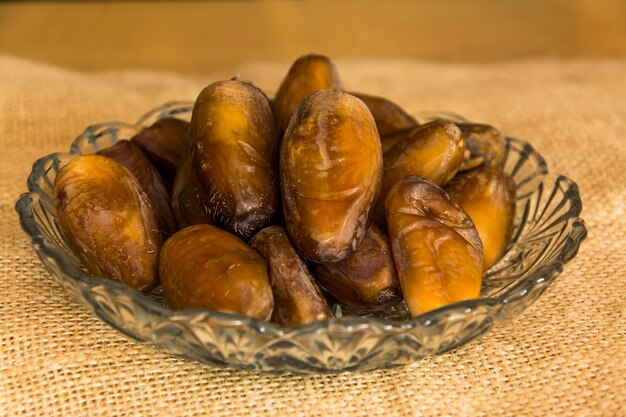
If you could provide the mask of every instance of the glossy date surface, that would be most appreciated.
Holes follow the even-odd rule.
[[[280,172],[284,219],[289,235],[300,252],[308,259],[315,262],[335,262],[346,258],[355,250],[365,234],[373,212],[372,205],[378,196],[382,170],[382,154],[375,124],[370,112],[362,101],[346,93],[325,91],[313,94],[303,101],[294,114],[288,127],[281,148]]]

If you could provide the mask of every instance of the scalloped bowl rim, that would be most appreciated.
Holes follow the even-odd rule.
[[[47,162],[56,159],[60,155],[77,155],[77,144],[94,130],[107,126],[115,127],[124,126],[138,130],[154,115],[178,106],[181,113],[193,108],[193,102],[185,101],[172,101],[146,112],[135,124],[113,121],[89,125],[72,143],[68,153],[57,152],[38,159],[34,164],[27,182],[29,192],[21,195],[15,206],[20,218],[21,227],[31,238],[31,245],[44,264],[44,255],[54,260],[66,274],[79,283],[89,287],[104,286],[116,291],[124,292],[136,301],[140,301],[148,312],[172,321],[196,321],[210,319],[227,322],[233,326],[243,326],[260,333],[284,336],[305,330],[315,330],[332,329],[338,326],[345,332],[360,331],[366,326],[375,324],[390,332],[407,330],[420,327],[426,328],[442,320],[458,314],[468,314],[478,307],[498,310],[510,300],[522,298],[530,293],[529,288],[539,285],[547,286],[562,272],[563,266],[574,258],[587,234],[584,220],[579,217],[582,207],[578,186],[575,182],[564,176],[558,178],[568,183],[575,191],[573,208],[571,213],[572,229],[568,236],[569,242],[554,259],[538,268],[500,295],[495,297],[481,297],[451,304],[403,321],[374,317],[344,317],[287,327],[234,313],[206,310],[174,310],[162,305],[145,295],[119,282],[93,277],[66,260],[67,256],[63,250],[43,236],[32,215],[33,197],[40,195],[36,181]],[[509,137],[504,138],[509,142],[516,142],[522,144],[537,156],[542,169],[534,177],[548,174],[547,164],[541,155],[526,141]],[[444,114],[459,121],[467,120],[457,114],[449,112],[421,112],[416,115]],[[137,337],[126,332],[117,325],[104,318],[99,317],[115,328],[136,339]]]

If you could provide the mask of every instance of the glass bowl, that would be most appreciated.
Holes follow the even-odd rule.
[[[54,153],[36,161],[27,182],[29,192],[22,195],[16,205],[22,227],[32,240],[32,246],[42,262],[68,294],[91,309],[96,316],[116,329],[136,340],[151,343],[172,354],[213,365],[281,373],[335,373],[347,371],[365,371],[408,364],[426,356],[443,353],[466,343],[491,329],[495,323],[518,314],[537,299],[575,255],[586,234],[584,222],[579,217],[582,205],[577,185],[564,176],[548,173],[546,162],[527,141],[506,137],[507,153],[505,169],[515,180],[517,187],[517,210],[513,240],[504,258],[485,273],[480,297],[441,308],[414,318],[408,317],[404,304],[381,315],[357,316],[334,306],[338,319],[287,328],[235,314],[211,311],[175,311],[169,308],[159,288],[147,296],[116,282],[93,277],[84,271],[70,250],[59,228],[52,198],[53,186],[58,170],[79,154],[90,154],[112,145],[119,139],[129,138],[161,117],[174,117],[189,120],[193,102],[170,102],[150,111],[134,124],[111,122],[91,125],[72,142],[69,153]],[[459,116],[449,113],[426,113],[418,115],[421,121],[441,117],[462,121]]]

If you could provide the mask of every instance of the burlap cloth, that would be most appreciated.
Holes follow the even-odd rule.
[[[548,292],[520,316],[495,328],[486,336],[455,351],[394,370],[332,376],[277,376],[222,369],[174,358],[148,345],[136,343],[94,318],[87,309],[70,301],[36,258],[20,228],[13,208],[36,158],[54,151],[66,151],[71,140],[88,124],[109,120],[135,121],[146,110],[173,99],[194,99],[200,89],[211,81],[240,74],[273,93],[289,63],[255,63],[196,77],[142,71],[84,74],[0,56],[0,196],[1,200],[0,281],[0,415],[110,416],[115,415],[259,415],[343,415],[376,416],[464,415],[611,416],[626,415],[625,255],[626,139],[626,60],[602,61],[528,61],[487,65],[450,65],[415,62],[337,62],[347,88],[390,96],[413,113],[422,110],[452,110],[476,121],[491,122],[508,134],[531,141],[546,158],[550,168],[579,182],[589,234],[577,258],[570,263]]]

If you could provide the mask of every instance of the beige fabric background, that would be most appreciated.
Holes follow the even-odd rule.
[[[546,158],[552,171],[567,175],[580,184],[589,235],[580,252],[547,293],[518,318],[497,327],[486,336],[455,351],[394,370],[332,376],[277,376],[220,369],[171,357],[150,346],[132,341],[97,320],[83,307],[70,301],[37,260],[12,208],[36,158],[54,151],[66,151],[71,140],[89,123],[114,119],[133,122],[148,109],[171,99],[193,99],[202,87],[212,81],[239,73],[272,93],[288,68],[288,63],[254,63],[196,77],[137,71],[83,74],[7,57],[0,57],[0,222],[0,415],[109,416],[151,415],[394,416],[449,415],[626,416],[626,281],[626,218],[626,60],[602,61],[528,61],[476,66],[434,64],[419,62],[337,62],[347,88],[389,96],[413,113],[422,110],[453,110],[473,120],[492,123],[508,134],[530,140]]]

